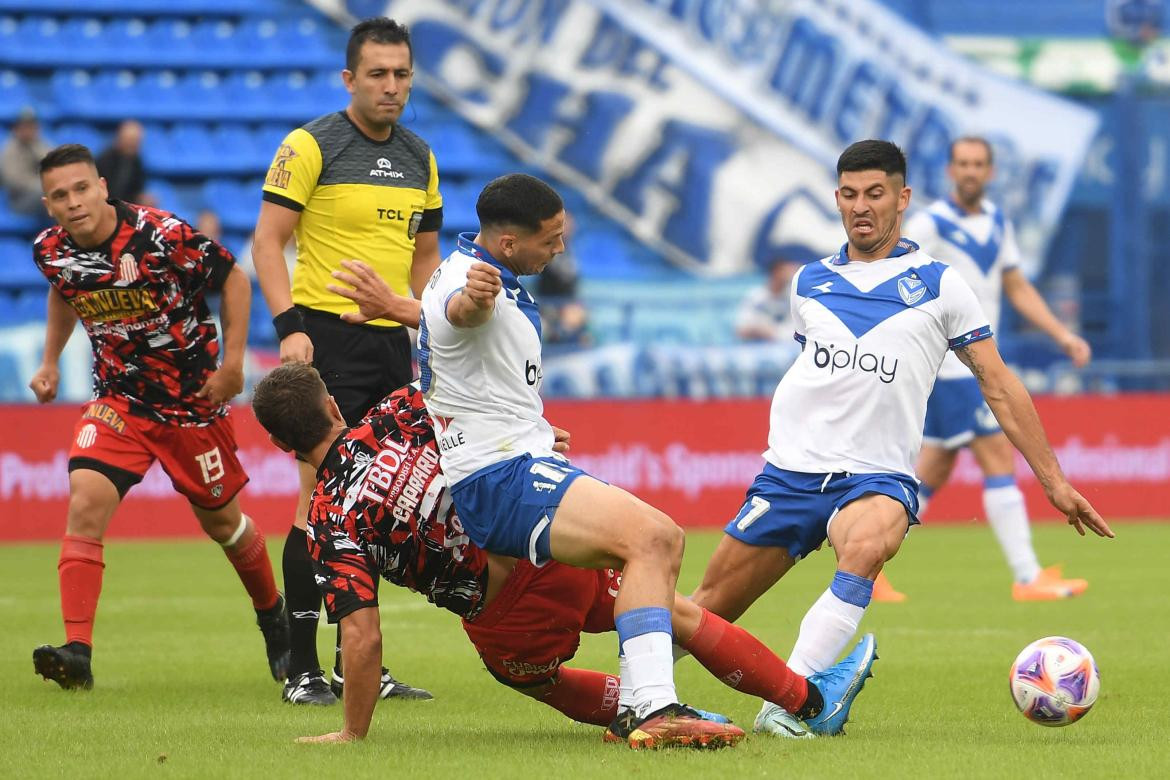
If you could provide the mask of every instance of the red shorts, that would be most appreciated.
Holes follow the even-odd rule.
[[[176,490],[199,508],[216,509],[228,504],[247,482],[248,478],[236,455],[237,447],[232,423],[229,417],[218,417],[206,426],[183,426],[161,423],[130,414],[128,404],[117,397],[106,397],[86,404],[75,428],[69,454],[69,470],[90,469],[108,476],[123,496],[130,487],[139,482],[157,458]]]
[[[500,592],[474,621],[463,621],[463,627],[488,669],[500,682],[515,687],[527,687],[541,684],[555,677],[560,665],[573,657],[579,645],[581,632],[602,633],[614,630],[614,606],[622,573],[614,570],[586,570],[551,561],[540,569],[522,558],[506,580]]]

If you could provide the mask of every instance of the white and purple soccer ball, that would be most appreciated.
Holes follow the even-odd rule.
[[[1099,691],[1099,675],[1096,664],[1090,652],[1078,642],[1064,637],[1053,636],[1040,639],[1028,645],[1017,657],[1011,668],[1009,680],[1011,693],[1016,705],[1026,718],[1040,725],[1052,727],[1069,725],[1081,719],[1094,705]]]

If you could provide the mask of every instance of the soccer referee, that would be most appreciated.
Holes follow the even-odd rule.
[[[309,361],[317,368],[349,425],[355,425],[372,405],[413,378],[410,340],[405,326],[389,319],[364,320],[349,299],[329,289],[342,260],[363,260],[390,286],[403,306],[417,308],[416,298],[439,263],[438,234],[443,219],[435,157],[424,140],[397,124],[409,95],[413,73],[413,53],[407,28],[383,16],[360,22],[351,30],[342,77],[351,98],[347,109],[322,116],[288,134],[279,148],[266,177],[253,246],[253,263],[279,339],[281,361]],[[283,700],[299,704],[334,704],[342,681],[336,669],[333,690],[325,680],[315,645],[321,599],[306,545],[306,514],[317,476],[309,465],[299,461],[300,487],[297,512],[284,547],[283,571],[291,625],[292,651]],[[399,683],[384,668],[380,697],[432,698],[428,692]],[[298,254],[291,285],[283,255],[284,246],[295,233]]]

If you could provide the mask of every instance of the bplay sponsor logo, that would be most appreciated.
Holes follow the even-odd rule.
[[[818,368],[828,368],[831,374],[841,371],[857,371],[876,374],[881,382],[888,384],[894,381],[898,365],[898,358],[890,358],[872,353],[861,353],[858,344],[854,345],[852,350],[838,349],[833,343],[826,346],[814,341],[813,361]]]

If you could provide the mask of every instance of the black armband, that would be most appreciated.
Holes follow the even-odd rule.
[[[306,332],[303,317],[301,311],[294,306],[273,317],[272,322],[279,341],[295,333],[302,333]]]

